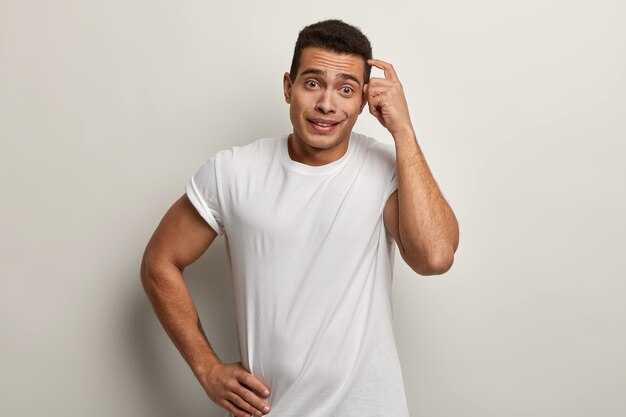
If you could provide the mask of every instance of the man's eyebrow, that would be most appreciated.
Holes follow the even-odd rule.
[[[326,71],[320,69],[312,68],[308,68],[303,71],[300,75],[302,76],[308,74],[314,74],[324,76],[326,76]],[[347,73],[339,73],[341,74],[337,74],[337,79],[351,80],[355,82],[359,85],[361,85],[361,82],[354,75]]]

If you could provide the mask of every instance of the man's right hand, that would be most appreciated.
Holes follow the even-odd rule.
[[[213,402],[227,410],[236,417],[242,417],[261,416],[270,412],[270,404],[262,399],[269,396],[270,391],[261,381],[248,371],[241,365],[241,361],[232,363],[220,363],[216,364],[209,369],[205,375],[199,378],[201,384],[207,394]]]

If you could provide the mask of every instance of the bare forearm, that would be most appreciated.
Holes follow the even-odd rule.
[[[434,265],[435,269],[447,269],[447,265],[451,265],[453,255],[458,245],[458,224],[454,214],[444,198],[431,173],[415,137],[415,133],[411,130],[394,136],[396,147],[396,155],[398,186],[399,233],[405,250],[421,264]]]
[[[195,305],[186,285],[181,271],[175,265],[169,265],[156,268],[148,268],[142,267],[141,281],[145,291],[151,303],[158,318],[166,332],[181,354],[189,365],[196,376],[205,372],[213,365],[220,362],[210,345],[201,326]]]

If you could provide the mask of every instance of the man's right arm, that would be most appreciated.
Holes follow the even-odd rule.
[[[196,261],[208,248],[218,235],[199,214],[187,196],[183,194],[166,213],[148,243],[143,255],[140,272],[142,284],[158,318],[168,335],[190,367],[211,399],[217,404],[225,408],[236,416],[262,415],[256,412],[264,409],[267,404],[251,390],[261,394],[269,389],[258,379],[241,367],[240,362],[233,364],[223,364],[212,349],[202,329],[195,305],[183,278],[183,272],[185,267]],[[234,408],[232,404],[236,404],[240,409]]]

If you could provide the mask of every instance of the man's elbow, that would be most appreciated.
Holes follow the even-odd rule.
[[[140,269],[140,280],[143,286],[145,287],[150,284],[160,275],[164,272],[164,266],[162,260],[150,253],[146,251],[142,259]]]
[[[424,276],[441,275],[447,272],[452,267],[454,260],[454,253],[450,253],[452,254],[440,256],[429,260],[416,259],[414,258],[407,262],[412,269],[417,273]]]
[[[451,256],[442,258],[435,262],[431,263],[431,275],[441,275],[447,272],[452,266],[454,262],[454,257],[452,254]]]

